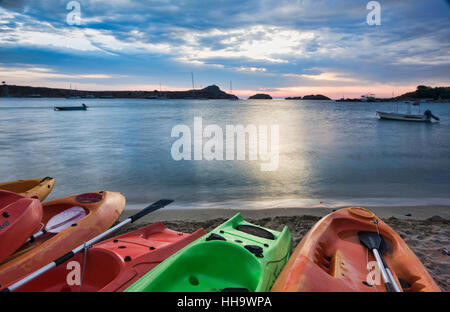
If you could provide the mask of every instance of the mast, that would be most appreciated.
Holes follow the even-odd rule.
[[[191,73],[192,85],[193,91],[192,89],[193,95],[194,99],[195,97],[195,93],[194,80],[194,76],[192,71]]]

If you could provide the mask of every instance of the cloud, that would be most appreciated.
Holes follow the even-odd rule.
[[[241,71],[258,72],[266,72],[267,70],[266,68],[250,67],[245,67],[241,66],[241,67],[236,68],[236,70]]]
[[[0,76],[4,76],[13,79],[21,78],[26,77],[30,79],[35,79],[48,78],[52,79],[57,78],[72,79],[108,79],[112,78],[127,77],[123,75],[114,75],[94,73],[77,74],[69,73],[61,73],[57,72],[52,69],[43,67],[36,67],[32,65],[26,65],[19,67],[5,66],[0,63]]]
[[[319,74],[285,74],[284,76],[288,77],[292,77],[303,78],[309,80],[324,82],[336,82],[334,81],[343,82],[349,82],[353,83],[357,82],[361,83],[362,82],[358,79],[348,77],[344,74],[332,72],[322,72]]]
[[[387,85],[407,86],[420,83],[449,82],[448,73],[450,69],[450,22],[448,18],[449,4],[440,0],[422,2],[382,1],[382,26],[371,27],[366,24],[366,3],[356,0],[341,2],[326,0],[228,0],[206,1],[170,0],[101,0],[81,1],[82,25],[74,27],[65,23],[67,1],[60,0],[11,2],[3,0],[0,4],[0,55],[6,63],[14,61],[51,69],[42,79],[66,79],[67,77],[48,76],[72,72],[76,75],[83,75],[82,71],[105,74],[103,83],[112,83],[114,75],[128,75],[128,82],[143,80],[164,77],[175,84],[181,84],[187,72],[194,71],[212,81],[233,79],[242,89],[279,88],[297,88],[301,86],[341,87]]]
[[[313,32],[304,32],[288,28],[260,25],[255,25],[244,28],[236,28],[224,30],[214,29],[207,31],[180,31],[178,37],[184,41],[182,46],[178,47],[179,51],[187,58],[193,60],[206,60],[212,58],[216,58],[228,59],[239,58],[248,59],[273,63],[284,63],[288,62],[288,58],[294,55],[301,54],[303,50],[303,45],[314,38]]]
[[[9,9],[17,9],[22,7],[24,2],[25,1],[19,0],[0,0],[0,7],[3,7]]]

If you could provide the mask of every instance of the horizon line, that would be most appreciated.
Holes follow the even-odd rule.
[[[329,96],[324,93],[310,92],[301,92],[306,94],[303,95],[296,93],[286,92],[290,95],[281,95],[277,96],[272,94],[280,93],[284,91],[273,90],[275,91],[255,90],[241,90],[237,89],[233,90],[233,93],[227,93],[231,90],[226,91],[222,89],[218,85],[214,83],[203,88],[188,88],[186,89],[178,88],[162,91],[155,88],[141,89],[112,89],[108,90],[106,89],[102,90],[74,89],[61,87],[41,86],[26,85],[10,84],[4,83],[0,86],[12,86],[21,87],[40,88],[64,90],[70,91],[91,92],[155,92],[155,91],[163,93],[166,92],[186,92],[194,90],[202,90],[208,87],[212,86],[216,86],[222,91],[230,95],[234,95],[240,97],[247,97],[258,94],[267,94],[276,99],[282,99],[290,97],[301,97],[313,95],[323,95],[331,99],[355,99],[370,95],[375,95],[374,93],[368,92],[353,92],[361,94],[359,97],[346,97],[344,92],[342,97],[337,97]],[[401,94],[396,96],[386,97],[373,97],[380,99],[385,99],[396,98],[405,94],[406,93]],[[412,87],[411,90],[405,93],[414,92],[417,88],[417,86],[423,85],[425,84],[418,84],[414,90]],[[445,88],[445,86],[429,86],[434,88],[443,87]],[[321,87],[311,87],[311,89],[319,88]],[[339,90],[339,87],[334,88]]]

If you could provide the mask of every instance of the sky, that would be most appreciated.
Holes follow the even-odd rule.
[[[194,73],[195,89],[215,84],[225,91],[230,92],[230,81],[235,95],[245,97],[258,93],[270,93],[273,97],[302,96],[312,94],[323,94],[332,98],[355,97],[370,93],[380,97],[388,97],[415,90],[417,85],[441,86],[450,84],[450,0],[380,0],[380,25],[368,25],[366,16],[373,11],[367,7],[369,1],[359,0],[164,0],[81,0],[77,1],[55,0],[0,0],[0,79],[8,84],[70,88],[85,90],[151,90],[158,89],[167,90],[184,90],[192,88],[190,72]]]

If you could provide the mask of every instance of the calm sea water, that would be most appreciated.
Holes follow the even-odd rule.
[[[106,189],[122,192],[130,205],[141,205],[163,197],[176,199],[176,207],[207,207],[254,208],[299,206],[316,207],[325,206],[332,207],[350,204],[373,205],[447,204],[450,200],[450,104],[427,103],[422,105],[422,111],[427,108],[442,119],[440,123],[426,124],[377,120],[375,109],[395,109],[396,103],[337,103],[326,101],[270,101],[123,100],[10,99],[2,98],[0,102],[0,181],[51,175],[57,179],[51,199],[89,191]],[[280,128],[280,159],[278,171],[262,173],[259,161],[174,161],[169,150],[176,139],[171,137],[172,127],[181,123],[193,127],[194,117],[202,117],[204,126],[210,124],[225,125],[278,124]],[[52,107],[58,105],[79,105],[84,102],[89,106],[89,111],[55,112]]]

